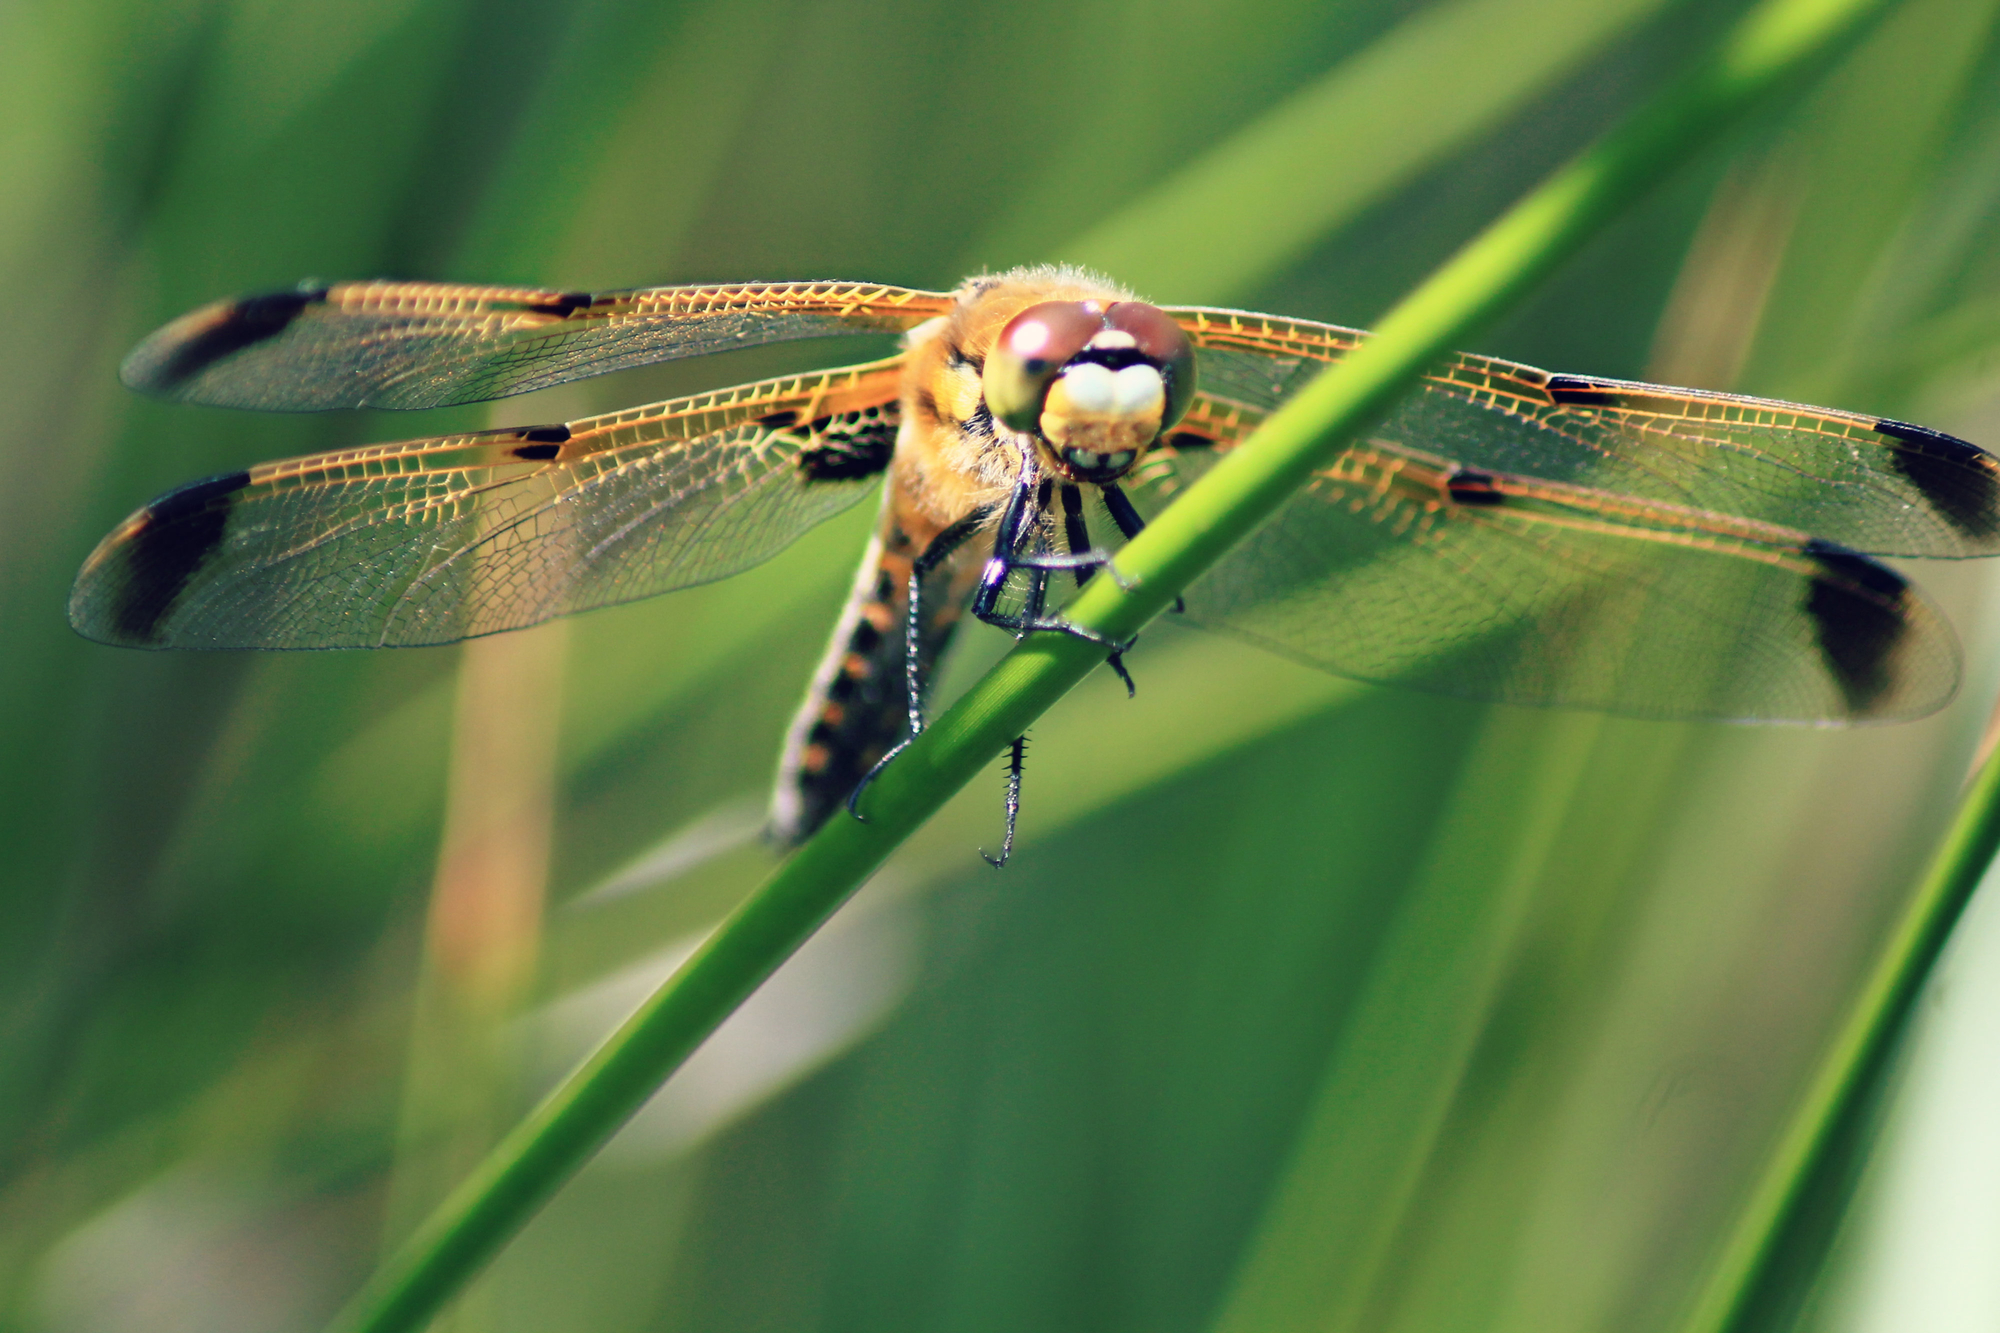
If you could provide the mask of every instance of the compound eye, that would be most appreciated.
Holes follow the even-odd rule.
[[[987,405],[993,416],[1015,431],[1036,430],[1047,388],[1065,364],[1088,344],[1104,327],[1103,308],[1076,302],[1051,301],[1034,305],[1020,312],[1004,327],[986,359],[981,379]]]
[[[1166,393],[1166,401],[1160,430],[1164,432],[1177,424],[1189,407],[1196,388],[1196,366],[1194,350],[1185,333],[1165,312],[1155,306],[1141,302],[1119,302],[1110,306],[1105,313],[1106,326],[1130,334],[1139,351],[1160,367]]]

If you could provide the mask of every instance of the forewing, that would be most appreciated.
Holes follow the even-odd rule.
[[[1784,721],[1889,719],[1919,716],[1939,708],[1957,688],[1958,650],[1947,626],[1916,590],[1893,571],[1851,550],[1792,531],[1558,483],[1472,470],[1380,445],[1351,447],[1185,594],[1187,616],[1346,676],[1486,700],[1569,705],[1639,716]],[[1157,510],[1207,467],[1213,449],[1165,448],[1133,480],[1141,510]]]
[[[330,452],[192,483],[143,507],[102,542],[80,572],[70,600],[71,623],[86,637],[129,646],[189,648],[336,648],[440,644],[722,578],[760,562],[873,489],[894,448],[900,357],[872,364],[752,385],[553,426],[516,428]]]
[[[1370,439],[1473,467],[1555,481],[1776,524],[1877,554],[1961,557],[2000,553],[2000,460],[1956,437],[1892,420],[1750,397],[1566,375],[1490,358],[1459,353],[1443,362],[1370,434]],[[1183,309],[1172,311],[1197,346],[1203,390],[1255,418],[1285,400],[1327,362],[1339,359],[1368,336],[1355,330],[1241,312]]]
[[[871,284],[820,282],[664,287],[594,294],[534,289],[375,280],[219,301],[182,317],[148,336],[126,359],[120,376],[132,388],[182,401],[262,410],[314,410],[363,407],[415,409],[499,398],[625,368],[779,341],[842,334],[903,331],[950,309],[951,296]]]

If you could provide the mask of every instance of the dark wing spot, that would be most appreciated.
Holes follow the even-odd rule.
[[[1620,386],[1571,375],[1551,375],[1546,386],[1549,396],[1557,404],[1597,407],[1616,406]]]
[[[1828,571],[1839,575],[1881,597],[1889,599],[1901,598],[1908,587],[1908,581],[1896,571],[1864,554],[1838,544],[1820,539],[1812,539],[1805,547],[1806,554]]]
[[[121,637],[132,643],[157,643],[159,625],[196,572],[203,566],[223,538],[230,506],[223,498],[249,485],[250,473],[240,471],[191,482],[154,500],[146,509],[146,522],[133,534],[125,559],[127,576],[118,590],[112,619]]]
[[[1215,441],[1210,437],[1191,431],[1179,431],[1166,438],[1166,444],[1176,450],[1204,449],[1214,447]]]
[[[770,429],[782,429],[789,428],[798,421],[798,412],[787,410],[782,410],[770,413],[757,419],[757,424]]]
[[[568,317],[579,309],[588,309],[593,301],[592,294],[584,292],[563,293],[550,301],[529,303],[523,307],[530,312],[560,317]]]
[[[1447,481],[1447,490],[1450,500],[1457,504],[1473,506],[1497,506],[1505,503],[1507,497],[1498,487],[1492,474],[1459,468]]]
[[[1851,714],[1865,717],[1894,687],[1893,658],[1908,625],[1904,606],[1908,584],[1897,572],[1847,548],[1815,539],[1804,550],[1823,570],[1812,579],[1804,607],[1814,623],[1822,655],[1843,694]]]
[[[560,446],[571,438],[571,432],[565,423],[521,429],[515,432],[517,438],[532,442],[511,450],[513,456],[526,460],[545,461],[557,457],[560,452]]]
[[[1952,526],[1968,536],[1989,538],[2000,534],[2000,461],[1967,441],[1927,428],[1884,418],[1876,423],[1875,430],[1897,442],[1891,457],[1896,468]]]
[[[797,465],[806,482],[859,480],[879,474],[887,467],[893,455],[897,429],[894,423],[871,412],[832,419],[828,425],[815,433],[808,447],[800,453]]]
[[[171,389],[228,356],[278,336],[309,307],[325,302],[329,289],[321,286],[243,298],[231,304],[213,323],[174,349],[159,368],[156,380],[142,388]]]

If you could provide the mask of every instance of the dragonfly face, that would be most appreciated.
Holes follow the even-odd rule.
[[[1249,312],[1150,306],[1093,274],[1044,267],[973,279],[949,294],[854,283],[751,284],[590,293],[394,282],[348,283],[215,304],[168,325],[134,350],[122,373],[132,387],[186,401],[275,410],[433,406],[497,398],[630,366],[830,332],[903,332],[905,349],[884,360],[760,382],[595,417],[372,446],[259,465],[181,487],[132,514],[87,559],[70,598],[71,623],[89,638],[136,647],[377,647],[443,643],[712,580],[768,559],[816,522],[879,493],[882,519],[783,760],[774,827],[788,841],[811,832],[920,716],[915,704],[962,611],[1020,632],[1066,628],[1049,603],[1061,581],[1087,579],[1113,531],[1129,537],[1315,373],[1367,337],[1357,330]],[[1331,459],[1305,490],[1186,593],[1186,616],[1342,674],[1485,699],[1576,705],[1645,716],[1837,722],[1919,716],[1942,705],[1959,680],[1951,632],[1913,585],[1869,555],[1958,557],[2000,554],[2000,462],[1966,441],[1894,420],[1766,400],[1547,372],[1462,354],[1442,362],[1383,423]]]
[[[908,428],[898,467],[899,481],[922,497],[929,518],[940,530],[981,506],[999,509],[1019,480],[1024,454],[1033,454],[1037,470],[1062,483],[1102,485],[1122,478],[1184,411],[1194,391],[1194,353],[1184,333],[1160,310],[1085,274],[1053,271],[973,280],[962,288],[949,315],[913,330],[901,401]]]
[[[1046,462],[1063,480],[1101,485],[1123,477],[1154,442],[1185,413],[1195,382],[1194,353],[1185,335],[1160,309],[1137,301],[1042,301],[1009,318],[985,357],[981,377],[984,400],[993,418],[1008,428],[1034,436]]]

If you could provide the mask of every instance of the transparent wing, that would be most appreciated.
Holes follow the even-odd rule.
[[[377,281],[342,283],[217,302],[177,319],[149,336],[126,358],[120,377],[134,389],[186,402],[268,410],[315,410],[362,407],[412,409],[473,402],[513,395],[623,368],[779,341],[839,334],[903,331],[950,308],[951,296],[871,284],[815,282],[650,288],[597,294],[433,283]]]
[[[1534,477],[1742,517],[1812,533],[1862,551],[1892,555],[1964,557],[2000,553],[2000,460],[1955,437],[1893,420],[1749,397],[1558,374],[1491,358],[1460,353],[1444,362],[1369,437],[1469,467]],[[1240,312],[1184,308],[1171,311],[1197,345],[1201,387],[1251,422],[1292,394],[1327,362],[1339,359],[1369,335],[1356,330]]]
[[[1896,572],[1844,547],[1772,526],[1560,483],[1474,470],[1378,443],[1352,447],[1185,594],[1188,616],[1339,674],[1486,700],[1576,706],[1639,716],[1803,721],[1907,718],[1934,711],[1957,689],[1958,648],[1942,618]],[[1161,450],[1132,481],[1141,512],[1155,511],[1205,470],[1216,451],[1191,445]]]
[[[871,492],[894,449],[900,357],[877,363],[757,384],[553,426],[516,428],[330,452],[196,482],[156,499],[109,535],[84,564],[70,597],[70,621],[87,638],[131,646],[193,648],[335,648],[440,644],[726,577],[773,556],[809,528]]]

